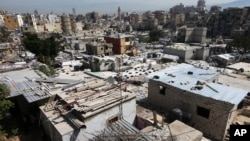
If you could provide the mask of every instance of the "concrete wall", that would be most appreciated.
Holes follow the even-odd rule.
[[[119,114],[119,107],[118,105],[116,106],[103,112],[99,113],[95,116],[89,118],[84,121],[86,125],[86,129],[81,129],[76,139],[76,140],[83,141],[87,140],[87,139],[95,137],[92,135],[98,135],[98,132],[102,130],[107,127],[106,121],[111,117],[116,115]],[[136,116],[136,103],[135,99],[133,99],[124,103],[123,104],[123,118],[130,123],[133,124],[134,121]],[[64,140],[65,139],[67,139],[69,135],[66,135],[62,137],[64,141],[70,141],[68,140]]]
[[[44,32],[44,25],[39,25],[38,24],[37,29],[39,33],[41,32]]]
[[[167,54],[179,56],[182,60],[182,61],[186,61],[191,59],[195,59],[195,48],[193,49],[187,50],[183,50],[172,48],[166,48],[168,47],[164,48],[164,53]]]
[[[190,125],[197,129],[198,130],[202,131],[204,134],[212,139],[218,140],[222,140],[224,137],[227,126],[228,127],[229,123],[231,123],[234,116],[234,115],[229,116],[229,112],[235,108],[231,104],[224,102],[214,100],[210,98],[205,97],[185,91],[182,90],[160,82],[154,80],[150,80],[149,83],[148,93],[148,97],[150,102],[155,104],[168,110],[173,110],[171,109],[177,108],[181,109],[183,112],[192,114],[192,119],[191,117]],[[210,110],[210,113],[208,118],[200,116],[197,113],[197,106],[199,106]],[[166,87],[165,95],[159,94],[160,90],[159,85]]]
[[[86,129],[82,129],[78,130],[72,128],[74,127],[69,126],[70,124],[65,125],[64,124],[65,128],[69,128],[71,129],[65,129],[64,133],[65,131],[69,131],[64,134],[65,135],[61,135],[57,130],[54,125],[51,124],[51,117],[46,117],[42,111],[40,117],[43,126],[47,134],[48,138],[49,138],[54,141],[72,141],[70,140],[79,141],[85,141],[89,139],[94,137],[94,135],[98,135],[99,131],[100,131],[107,127],[107,120],[114,116],[118,115],[119,113],[119,107],[117,104],[116,106],[109,109],[101,112],[96,115],[93,116],[88,118],[83,121],[86,125]],[[133,124],[134,121],[136,116],[136,102],[135,98],[128,101],[124,102],[122,106],[123,112],[123,118],[130,123]],[[61,125],[56,125],[59,126]],[[63,127],[58,127],[61,128]]]
[[[48,23],[44,25],[45,27],[45,31],[52,32],[55,30],[55,27],[53,23]]]
[[[126,43],[125,45],[126,41],[125,43],[125,38],[116,38],[108,37],[104,37],[104,40],[108,43],[112,43],[113,45],[113,53],[116,54],[124,54],[126,51]]]
[[[205,59],[209,57],[210,49],[211,48],[199,48],[201,49],[197,49],[196,52],[196,59],[203,60],[207,60]]]
[[[63,138],[51,122],[49,118],[48,120],[48,117],[45,116],[43,112],[40,112],[40,123],[43,127],[45,130],[45,134],[46,132],[47,137],[53,141],[63,141]],[[67,136],[69,136],[68,134]]]
[[[189,43],[192,42],[197,43],[201,43],[206,42],[206,40],[207,28],[201,27],[196,27],[194,28],[185,28],[179,29],[179,38],[178,36],[179,40],[177,40],[181,42],[185,42]]]
[[[5,25],[8,30],[14,30],[18,28],[19,28],[19,24],[17,19],[10,15],[5,15],[4,18]]]
[[[38,31],[33,27],[35,26],[24,26],[23,28],[22,26],[22,31],[24,32],[28,32],[35,33]]]

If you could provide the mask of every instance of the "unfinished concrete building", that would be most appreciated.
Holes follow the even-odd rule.
[[[90,59],[89,64],[91,71],[95,71],[93,72],[100,71],[113,71],[117,69],[117,64],[116,59],[108,56],[100,57],[96,56],[92,56]]]
[[[110,84],[102,80],[94,79],[89,81],[86,83],[77,83],[65,86],[54,93],[58,94],[59,99],[51,100],[45,105],[40,107],[41,113],[41,118],[44,128],[51,140],[56,141],[83,140],[87,140],[93,137],[93,134],[97,133],[105,128],[110,126],[112,123],[122,119],[126,120],[128,123],[132,124],[136,115],[135,100],[135,95],[129,92],[124,90],[126,86],[125,84],[117,85]]]
[[[178,42],[187,43],[202,43],[206,42],[206,40],[207,28],[203,27],[195,27],[193,28],[184,26],[180,28],[179,27],[178,32],[177,40]]]
[[[116,54],[128,54],[132,56],[136,55],[137,54],[137,50],[134,46],[134,41],[133,36],[129,35],[124,35],[118,34],[116,35],[111,35],[104,37],[104,40],[108,43],[112,43],[113,45],[113,53]]]
[[[242,101],[249,92],[246,90],[230,87],[215,83],[211,83],[216,75],[216,72],[212,73],[211,71],[198,69],[197,70],[193,68],[193,70],[183,68],[183,69],[179,69],[175,67],[172,71],[168,69],[151,75],[151,79],[149,79],[148,90],[148,97],[150,102],[171,111],[178,109],[182,114],[177,117],[179,120],[184,120],[190,125],[204,133],[204,135],[214,140],[220,141],[224,139],[229,126],[232,122],[237,113],[236,110],[241,107]]]
[[[205,47],[197,46],[191,46],[187,44],[180,43],[177,43],[164,47],[164,53],[167,54],[179,56],[181,60],[185,62],[185,61],[193,59],[197,59],[204,60],[208,57],[209,57],[209,53],[210,49]]]
[[[108,56],[113,54],[112,50],[113,46],[111,43],[105,43],[99,42],[101,43],[97,42],[94,42],[86,44],[86,50],[88,55],[104,55]]]

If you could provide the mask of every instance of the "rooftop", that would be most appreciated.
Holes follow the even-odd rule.
[[[133,37],[133,35],[123,34],[111,34],[113,35],[109,35],[108,37],[120,39],[122,38]]]
[[[55,91],[55,92],[59,97],[59,104],[53,100],[49,100],[52,101],[45,105],[40,107],[43,114],[51,120],[51,122],[57,130],[61,135],[67,134],[69,129],[69,132],[74,130],[74,128],[81,128],[85,126],[84,121],[89,119],[88,118],[120,104],[122,102],[128,101],[135,98],[135,94],[125,91],[126,84],[117,85],[111,84],[103,80],[97,79],[93,79],[86,82],[79,82]],[[67,133],[65,130],[62,129],[67,129]],[[52,108],[50,106],[52,102]]]
[[[191,46],[187,44],[183,43],[175,43],[173,44],[165,47],[168,48],[173,48],[179,50],[192,50],[197,48],[201,48],[202,47],[195,46]]]
[[[27,78],[31,78],[30,79],[34,78],[38,78],[40,77],[35,71],[28,68],[20,70],[5,72],[0,74],[0,80],[3,79],[7,79],[5,78],[12,80],[16,82],[21,82],[27,80]]]
[[[155,75],[164,76],[168,74],[169,75],[173,75],[177,76],[182,75],[194,78],[205,81],[211,80],[210,79],[218,76],[219,74],[219,73],[212,70],[208,70],[197,68],[189,64],[182,63],[175,66],[169,67],[168,67],[160,71],[158,72],[160,73],[153,73],[148,76],[148,78],[153,78]],[[192,73],[192,75],[189,75],[188,72]]]
[[[118,120],[110,125],[110,126],[106,128],[97,135],[93,137],[90,141],[99,141],[100,139],[103,140],[136,140],[145,141],[149,141],[151,140],[148,136],[144,134],[139,130],[137,129],[132,125],[125,120]]]
[[[23,95],[26,100],[30,103],[44,99],[52,96],[52,94],[50,92],[50,88],[45,84],[40,84],[36,82],[32,81],[24,81],[20,82],[8,81],[9,82],[8,85],[11,91],[11,95],[10,97],[21,95]]]
[[[249,72],[250,72],[250,63],[240,62],[238,63],[236,63],[228,66],[226,67],[232,69],[237,70],[244,69],[244,71]]]
[[[175,66],[177,67],[168,68],[156,74],[152,74],[151,77],[153,80],[158,81],[171,86],[199,95],[206,97],[236,105],[240,103],[244,97],[248,94],[249,91],[242,89],[232,87],[219,84],[215,83],[201,82],[203,84],[196,84],[201,80],[205,81],[208,79],[212,77],[217,75],[218,74],[209,70],[204,70],[196,68],[189,67],[185,65],[183,65],[187,67],[181,67]],[[186,74],[191,70],[192,70],[193,74]],[[198,77],[204,73],[208,73],[208,75],[202,75],[202,77]],[[197,86],[200,86],[201,89],[196,89]]]

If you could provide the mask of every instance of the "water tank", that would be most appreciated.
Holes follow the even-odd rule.
[[[182,110],[178,108],[176,108],[172,109],[172,111],[170,112],[170,116],[169,119],[170,117],[170,122],[172,122],[176,120],[182,121],[183,115],[183,114]]]

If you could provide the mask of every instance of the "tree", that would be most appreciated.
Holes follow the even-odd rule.
[[[10,34],[10,31],[9,33],[5,27],[0,27],[0,42],[4,42],[7,41],[8,38]]]
[[[24,34],[23,43],[25,48],[36,55],[38,58],[38,60],[48,65],[51,65],[51,62],[53,62],[55,58],[58,54],[61,49],[60,48],[58,40],[57,42],[54,36],[48,37],[50,38],[42,39],[38,38],[37,34],[27,33]]]
[[[10,90],[8,88],[5,84],[0,84],[0,135],[4,135],[4,136],[8,135],[4,128],[5,128],[6,120],[10,115],[10,114],[9,110],[14,107],[14,103],[12,103],[9,99],[8,101],[5,97],[9,95],[10,94]]]
[[[162,32],[159,30],[152,30],[154,31],[150,31],[149,35],[150,39],[149,42],[152,42],[160,40],[158,39],[162,37],[163,37]]]
[[[233,41],[229,42],[228,44],[229,48],[228,46],[229,50],[231,48],[236,48],[238,51],[239,52],[243,54],[249,51],[250,51],[250,37],[248,36],[240,35],[235,36],[233,37]]]

